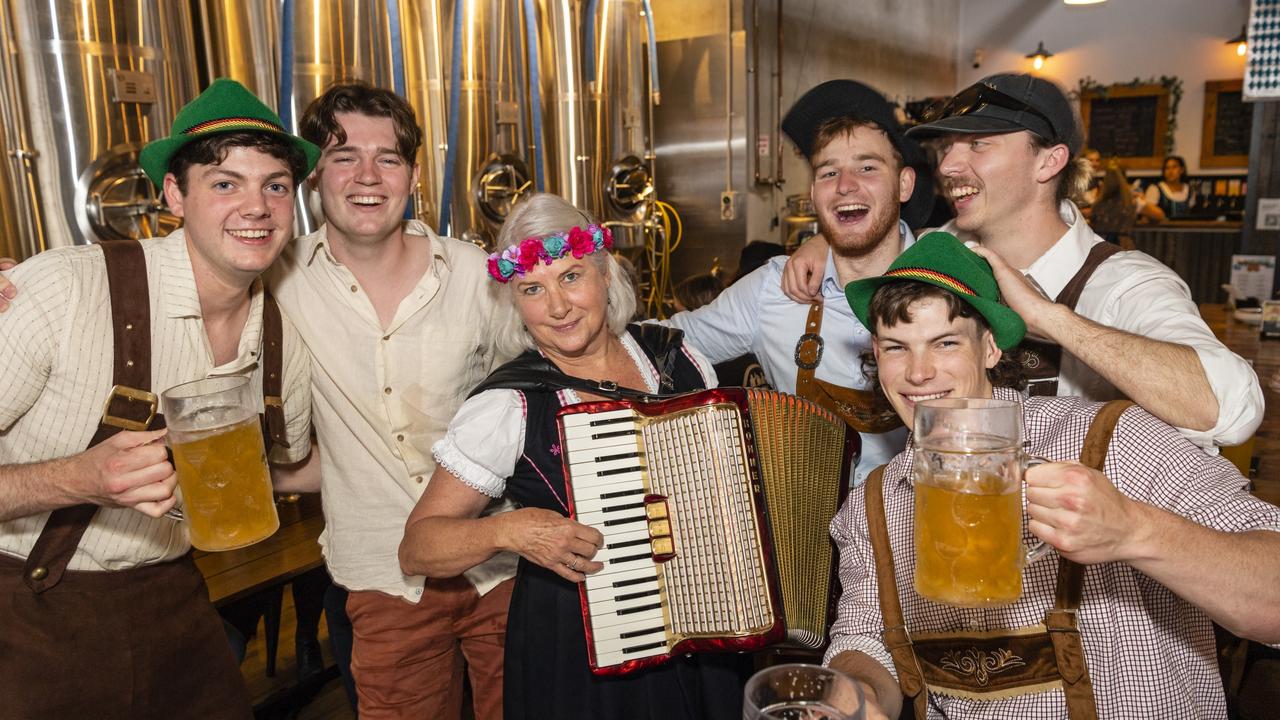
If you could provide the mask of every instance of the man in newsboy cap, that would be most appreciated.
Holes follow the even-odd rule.
[[[963,90],[907,132],[908,136],[932,143],[937,152],[939,181],[956,212],[956,218],[939,229],[955,234],[991,262],[1005,299],[1026,321],[1033,341],[1023,346],[1033,354],[1030,394],[1080,395],[1096,401],[1129,397],[1206,449],[1245,442],[1262,420],[1263,398],[1253,369],[1215,338],[1202,319],[1185,283],[1165,265],[1142,252],[1123,252],[1091,231],[1075,202],[1087,185],[1090,169],[1079,155],[1084,141],[1073,103],[1055,83],[1031,75],[1007,73],[988,77]],[[785,277],[791,297],[805,298],[814,293],[823,260],[821,243],[808,243],[796,253]]]
[[[270,460],[293,464],[309,454],[310,382],[307,352],[257,279],[292,237],[294,189],[318,161],[319,148],[284,131],[280,118],[240,84],[222,78],[178,112],[169,137],[147,144],[138,162],[185,225],[167,237],[60,248],[42,252],[8,273],[25,290],[21,300],[0,318],[0,540],[0,715],[28,718],[252,717],[249,698],[221,622],[210,603],[184,527],[164,514],[175,505],[175,471],[166,456],[164,422],[156,414],[156,395],[177,384],[214,376],[245,376],[255,391]]]

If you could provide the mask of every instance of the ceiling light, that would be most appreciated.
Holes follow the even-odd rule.
[[[1232,45],[1236,45],[1236,55],[1243,57],[1247,54],[1247,36],[1246,27],[1243,25],[1239,34],[1226,42],[1225,44]]]
[[[1025,56],[1027,58],[1033,60],[1033,65],[1036,70],[1042,69],[1045,61],[1054,55],[1045,49],[1043,41],[1040,41],[1035,51]]]

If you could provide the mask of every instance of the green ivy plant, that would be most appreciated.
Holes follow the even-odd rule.
[[[1161,85],[1169,91],[1170,100],[1165,135],[1163,142],[1165,156],[1173,154],[1175,133],[1177,128],[1177,113],[1183,94],[1183,84],[1181,79],[1175,76],[1162,76],[1158,78],[1135,78],[1131,81],[1104,85],[1089,76],[1080,79],[1072,99],[1077,100],[1087,93],[1107,99],[1111,87],[1136,87],[1146,85]]]

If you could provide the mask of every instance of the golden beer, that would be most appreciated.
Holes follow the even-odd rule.
[[[1005,478],[994,475],[981,475],[965,483],[964,489],[955,489],[919,482],[915,485],[915,546],[916,550],[915,589],[922,596],[938,602],[967,607],[1006,605],[1017,601],[1022,589],[1021,496],[1016,487],[1009,492]]]
[[[269,537],[279,526],[259,421],[255,413],[242,420],[231,424],[195,431],[170,430],[170,442],[183,498],[183,511],[187,521],[192,545],[205,551],[222,551],[243,547]]]

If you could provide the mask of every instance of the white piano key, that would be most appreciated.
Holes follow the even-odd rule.
[[[644,474],[641,470],[628,473],[609,476],[596,476],[580,479],[575,477],[572,482],[575,498],[581,496],[593,496],[597,494],[596,489],[626,483],[633,483],[637,486],[643,487]]]
[[[654,632],[628,637],[608,637],[592,642],[597,656],[598,664],[601,658],[611,658],[609,664],[617,664],[626,660],[634,659],[663,654],[669,651],[671,645],[668,634],[665,629],[659,626]]]
[[[643,467],[644,463],[642,458],[632,456],[603,461],[596,460],[596,456],[607,456],[608,453],[599,453],[593,451],[585,453],[582,457],[570,457],[570,470],[577,476],[597,475],[603,472],[627,468]],[[616,452],[612,454],[631,454]]]
[[[660,604],[656,598],[650,603],[640,603],[628,612],[621,614],[617,612],[591,616],[591,622],[593,629],[593,635],[598,633],[605,637],[625,632],[630,629],[664,624],[664,615]]]
[[[640,484],[633,482],[625,482],[616,484],[600,486],[594,490],[601,490],[591,494],[575,493],[574,498],[575,514],[601,511],[605,507],[609,507],[624,503],[643,502],[647,492]],[[607,493],[612,497],[601,497]],[[628,494],[613,494],[624,492]]]
[[[619,437],[626,433],[634,433],[636,426],[634,422],[629,420],[621,420],[621,421],[595,425],[584,424],[571,427],[566,425],[564,429],[564,437],[567,442],[582,441],[590,441],[606,439],[597,436]]]
[[[589,609],[592,617],[614,614],[619,610],[656,603],[660,601],[659,586],[656,580],[649,583],[623,588],[618,588],[614,593],[606,594],[602,591],[601,595],[591,600]]]
[[[605,568],[599,572],[587,576],[585,581],[589,601],[594,590],[604,586],[612,587],[613,583],[633,580],[644,577],[656,577],[657,573],[656,564],[651,560],[643,560],[633,562],[610,565],[606,564]]]

